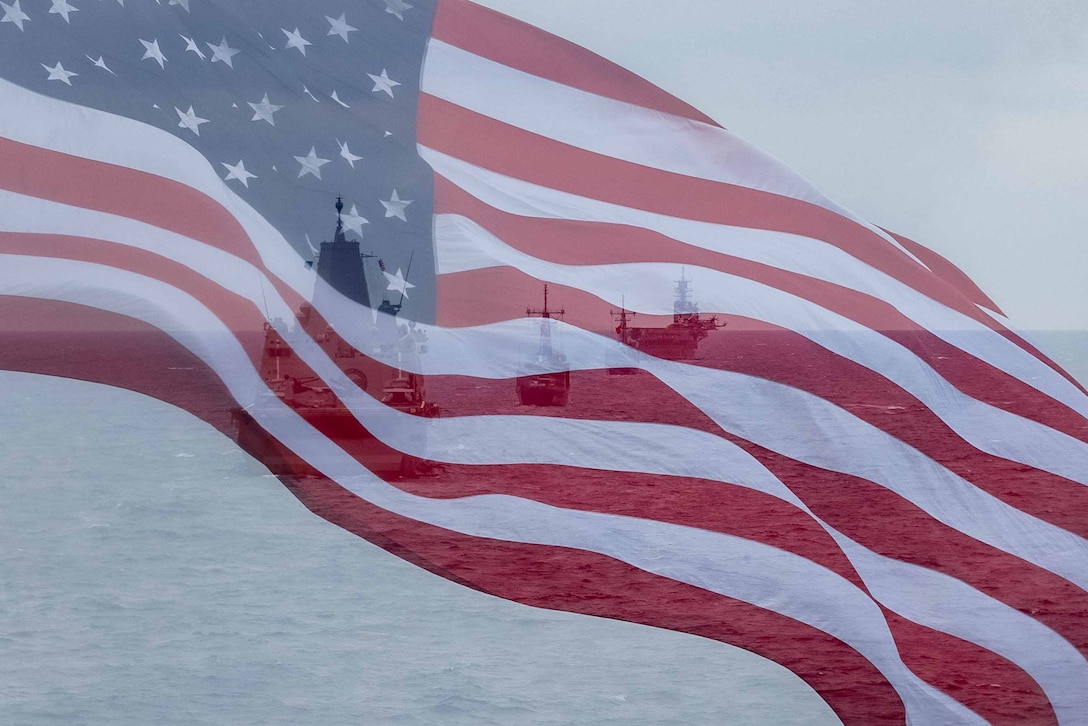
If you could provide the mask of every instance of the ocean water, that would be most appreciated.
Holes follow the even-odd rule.
[[[1088,387],[1088,332],[1082,331],[1066,331],[1037,331],[1024,334],[1036,345],[1084,385]]]
[[[770,660],[716,642],[628,623],[534,609],[481,594],[427,573],[324,521],[303,508],[274,477],[220,433],[180,410],[138,394],[64,379],[0,371],[0,724],[546,724],[839,723],[833,713],[805,683]]]
[[[632,624],[530,608],[471,591],[412,566],[309,513],[265,469],[214,429],[177,408],[131,392],[63,379],[0,372],[0,720],[0,724],[642,724],[838,724],[835,715],[807,685],[772,661],[720,643]],[[1083,381],[1088,381],[1088,333],[1037,333],[1038,344]]]

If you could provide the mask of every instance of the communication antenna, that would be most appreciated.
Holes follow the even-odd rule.
[[[266,294],[264,286],[264,277],[259,270],[255,270],[262,295],[262,301],[264,314],[266,321],[269,319],[269,313]]]
[[[414,249],[411,253],[404,277],[405,281],[407,282],[410,272],[412,264],[414,257]],[[405,293],[402,289],[400,299],[398,303],[398,311],[402,307],[405,297]]]

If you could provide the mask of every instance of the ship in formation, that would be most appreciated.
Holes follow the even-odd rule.
[[[569,398],[571,379],[566,357],[556,346],[552,336],[556,321],[562,320],[566,310],[553,310],[549,308],[548,286],[544,284],[544,301],[543,308],[537,309],[527,308],[526,313],[529,318],[539,319],[539,337],[534,353],[522,368],[516,380],[516,388],[519,401],[522,405],[543,406],[566,406]]]
[[[607,362],[609,375],[632,375],[640,371],[639,362],[645,356],[678,361],[696,359],[699,344],[725,325],[716,316],[703,314],[692,297],[691,281],[682,270],[675,287],[672,321],[663,327],[641,327],[633,324],[636,314],[623,307],[618,311],[612,311],[615,334],[623,346],[619,351],[612,351]],[[543,406],[566,406],[570,397],[571,379],[567,359],[556,344],[556,321],[562,321],[565,309],[550,309],[548,285],[544,284],[544,304],[542,308],[525,310],[527,317],[540,320],[535,352],[524,365],[516,381],[517,398],[522,405]]]
[[[612,375],[633,374],[639,369],[633,364],[643,355],[669,360],[690,360],[696,358],[699,344],[724,325],[716,316],[709,316],[700,312],[698,305],[692,299],[691,282],[682,271],[674,289],[674,301],[672,322],[663,327],[639,327],[632,324],[637,314],[622,308],[612,312],[615,333],[619,341],[624,344],[623,360],[616,360],[609,370]]]
[[[353,454],[373,473],[407,476],[418,474],[423,462],[386,445],[365,428],[327,383],[314,373],[288,342],[296,335],[307,335],[358,389],[366,393],[373,412],[392,411],[425,418],[440,416],[440,407],[428,398],[425,377],[420,374],[419,356],[426,351],[426,332],[398,320],[404,297],[395,303],[384,297],[375,314],[371,306],[365,267],[374,256],[362,253],[359,242],[345,236],[342,218],[343,203],[338,197],[336,226],[332,241],[321,242],[314,265],[319,281],[314,292],[318,305],[303,303],[291,321],[276,320],[265,324],[259,373],[267,388],[255,403],[232,411],[239,444],[277,474],[312,473],[300,459],[257,422],[271,416],[297,416]],[[636,314],[624,309],[612,312],[618,341],[623,343],[622,360],[609,361],[608,372],[614,375],[637,373],[642,355],[677,361],[694,358],[700,342],[722,326],[716,317],[703,315],[691,298],[690,282],[683,273],[676,284],[672,322],[663,327],[640,327],[633,324]],[[548,285],[544,286],[542,308],[525,310],[528,317],[539,321],[532,348],[515,379],[516,398],[521,405],[561,407],[568,405],[571,389],[570,366],[556,339],[557,325],[567,311],[550,307]],[[372,329],[373,350],[361,351],[344,341],[318,314],[322,295],[341,295],[356,303]]]
[[[303,461],[257,422],[271,416],[289,418],[296,415],[356,457],[366,468],[378,474],[411,475],[419,470],[420,461],[382,443],[362,425],[331,388],[298,355],[288,341],[299,335],[307,335],[373,403],[413,416],[438,417],[440,408],[427,398],[424,376],[418,374],[418,356],[426,350],[425,333],[397,320],[404,300],[394,303],[385,297],[374,316],[364,266],[374,256],[363,254],[358,241],[346,237],[341,216],[344,204],[338,197],[336,230],[332,240],[321,243],[316,260],[316,275],[328,285],[317,284],[315,298],[337,293],[359,304],[359,311],[373,326],[374,351],[361,351],[346,342],[323,320],[310,302],[301,305],[293,320],[265,323],[259,374],[267,389],[253,404],[232,411],[239,445],[277,474],[293,475],[313,473]],[[371,405],[370,409],[381,412],[381,407]]]

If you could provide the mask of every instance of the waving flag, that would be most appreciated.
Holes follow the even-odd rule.
[[[687,104],[585,50],[465,0],[268,2],[199,0],[32,4],[0,3],[0,319],[0,367],[87,379],[149,393],[202,416],[260,459],[315,513],[453,581],[517,602],[650,624],[743,646],[797,672],[848,723],[1081,722],[1088,711],[1088,494],[1088,397],[1072,378],[1008,327],[998,307],[954,266],[920,245],[857,218]]]

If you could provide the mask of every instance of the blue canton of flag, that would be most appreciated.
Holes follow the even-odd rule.
[[[344,230],[361,240],[362,248],[405,268],[411,258],[415,289],[405,311],[420,320],[433,320],[432,174],[416,153],[415,125],[422,59],[434,11],[434,0],[313,1],[245,0],[223,4],[187,0],[71,3],[67,1],[0,3],[0,66],[5,77],[27,88],[63,100],[133,118],[171,132],[201,152],[231,187],[279,230],[303,257],[312,258],[316,240],[333,236],[333,203],[339,194],[345,200]],[[370,288],[384,289],[377,277]]]

